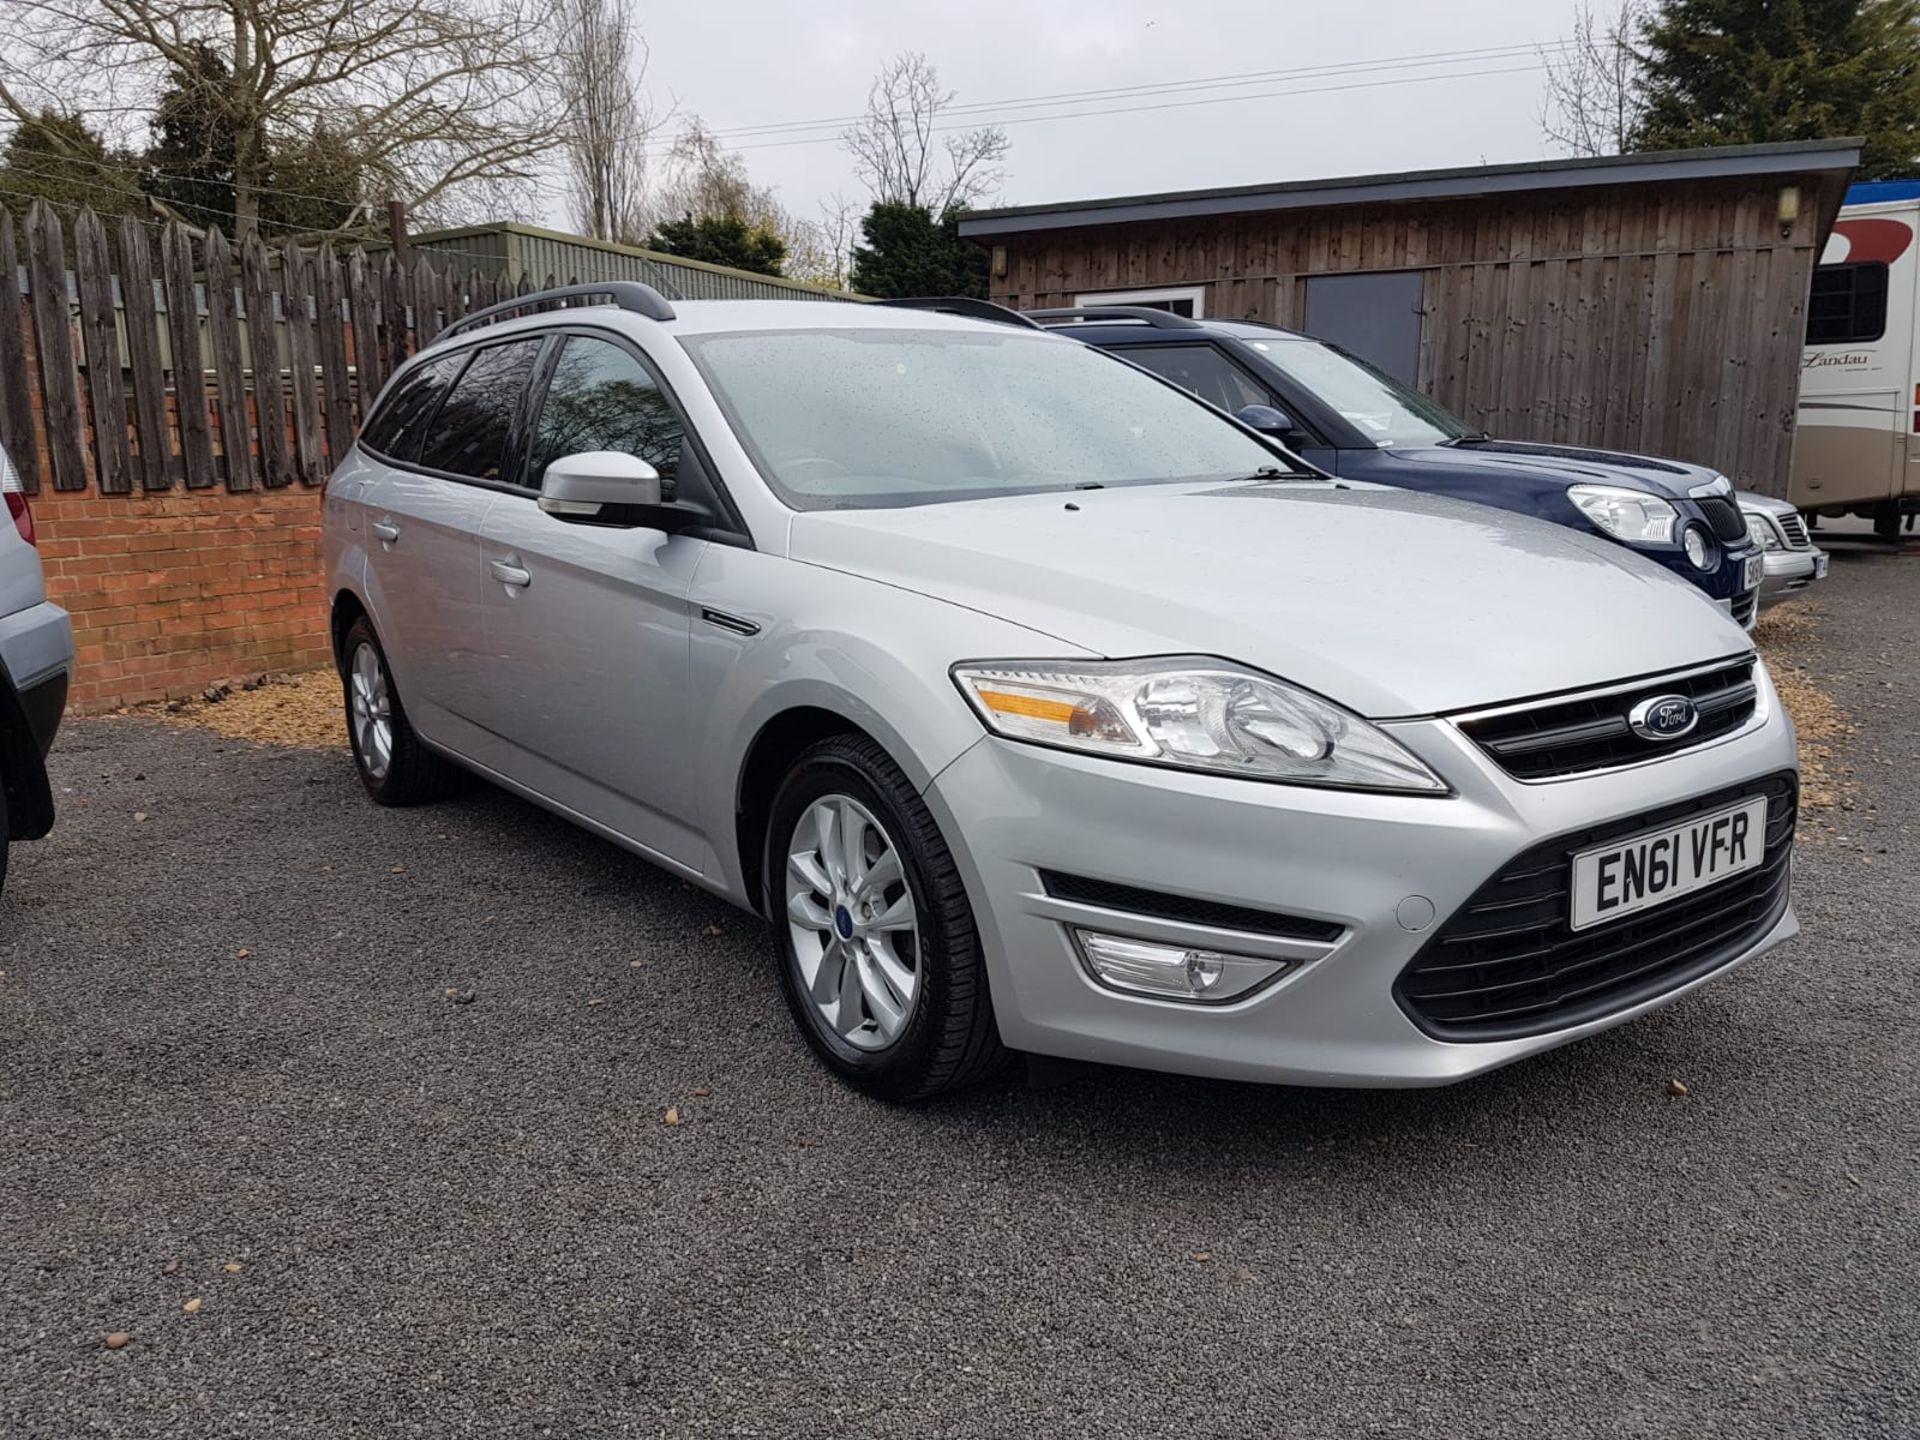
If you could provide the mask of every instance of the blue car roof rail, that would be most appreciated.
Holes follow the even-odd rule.
[[[1196,320],[1157,308],[1134,306],[1095,306],[1043,309],[1025,312],[1032,319],[1049,328],[1063,325],[1114,320],[1143,322],[1154,329],[1204,329],[1204,325]]]
[[[973,297],[948,296],[883,299],[872,303],[891,308],[917,309],[1037,329],[1041,328],[1023,313],[995,303]]]
[[[597,296],[610,298],[620,309],[658,321],[671,321],[677,314],[665,297],[651,286],[636,281],[607,281],[563,286],[531,293],[494,304],[473,312],[443,330],[439,338],[449,337],[511,316],[512,312],[561,301]]]

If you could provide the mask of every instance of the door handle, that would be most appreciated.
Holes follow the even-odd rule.
[[[376,537],[383,542],[390,544],[395,543],[400,537],[400,528],[389,520],[372,521],[369,528]]]
[[[529,571],[518,564],[517,558],[497,559],[489,561],[489,568],[494,578],[504,585],[516,588],[524,588],[530,585],[531,575]]]

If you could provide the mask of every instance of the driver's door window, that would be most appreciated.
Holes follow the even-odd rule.
[[[547,467],[554,459],[586,451],[607,450],[631,454],[650,463],[661,476],[663,497],[674,498],[685,441],[684,427],[672,404],[640,362],[620,345],[588,336],[567,336],[550,379],[531,442],[526,483],[539,489]]]

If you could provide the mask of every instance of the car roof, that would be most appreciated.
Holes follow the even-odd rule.
[[[616,305],[600,304],[571,307],[500,319],[460,333],[453,341],[461,343],[525,333],[586,321],[632,330],[637,335],[656,333],[652,327],[680,336],[741,331],[855,329],[1013,333],[1039,337],[1043,332],[1007,323],[975,319],[934,310],[906,308],[859,302],[749,299],[670,301],[675,318],[657,321],[640,317]]]

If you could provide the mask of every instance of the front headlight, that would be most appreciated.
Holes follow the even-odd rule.
[[[1755,545],[1766,551],[1778,550],[1783,548],[1782,542],[1775,533],[1771,524],[1758,515],[1748,515],[1747,520],[1747,529],[1750,541]]]
[[[1200,657],[1119,662],[1013,661],[967,663],[954,667],[955,682],[991,731],[1009,738],[1112,757],[1246,778],[1322,786],[1443,794],[1448,787],[1416,757],[1377,727],[1313,694],[1227,662]]]
[[[1570,501],[1589,519],[1607,534],[1622,541],[1645,543],[1667,543],[1671,541],[1678,519],[1678,512],[1669,501],[1642,492],[1615,486],[1581,484],[1569,487],[1566,493]]]

